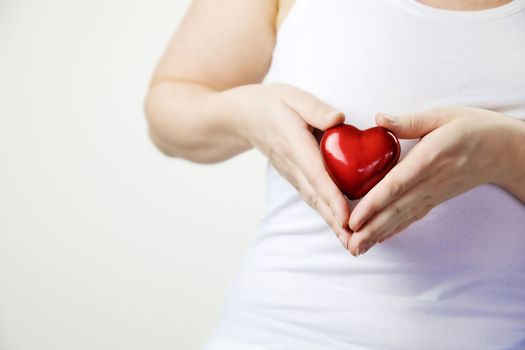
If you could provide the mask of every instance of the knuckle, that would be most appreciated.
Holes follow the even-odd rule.
[[[319,205],[319,198],[316,194],[313,198],[312,203],[313,208],[314,208],[318,209]]]
[[[321,184],[323,179],[323,173],[320,171],[316,171],[312,173],[311,173],[309,178],[312,186],[315,188],[321,188]]]
[[[450,158],[440,154],[434,159],[434,169],[437,171],[447,171],[447,169],[456,169],[456,165],[455,160],[450,159]]]
[[[455,165],[456,169],[459,169],[464,171],[468,173],[472,173],[474,171],[474,167],[473,167],[470,159],[468,156],[464,155],[465,156],[457,156],[455,159]]]
[[[408,220],[408,213],[398,204],[394,204],[392,210],[394,214],[394,216],[400,220],[402,222]]]
[[[425,152],[427,161],[427,165],[434,166],[432,167],[442,166],[443,164],[443,155],[440,150],[436,149],[426,149]]]
[[[418,221],[420,220],[428,214],[434,207],[433,205],[427,204],[429,205],[425,205],[419,213],[415,216],[413,222]]]
[[[392,182],[391,187],[391,196],[395,198],[397,198],[402,195],[405,191],[405,185],[401,182],[395,181],[397,182]]]
[[[318,204],[318,197],[316,193],[314,192],[308,192],[305,196],[306,202],[313,208],[317,208]]]
[[[398,204],[394,204],[396,205],[393,205],[393,210],[396,216],[398,216],[402,215],[403,212],[401,208]]]
[[[303,191],[302,190],[301,186],[299,182],[296,178],[292,177],[291,177],[289,182],[290,182],[293,187],[299,192]]]
[[[313,194],[311,192],[307,192],[303,194],[303,196],[308,205],[313,206]]]
[[[415,120],[413,116],[410,115],[406,117],[406,125],[408,130],[412,130],[414,129],[416,125],[415,124]]]
[[[433,198],[433,195],[428,193],[427,193],[421,198],[421,202],[425,204],[430,204]]]

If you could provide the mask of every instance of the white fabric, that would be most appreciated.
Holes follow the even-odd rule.
[[[347,253],[319,215],[302,201],[295,189],[268,163],[267,170],[266,212],[256,239],[245,254],[241,267],[227,289],[222,317],[205,344],[204,350],[329,349],[427,350],[460,349],[525,349],[525,205],[497,186],[485,185],[444,203],[408,229],[356,258]],[[347,122],[362,128],[373,127],[375,113],[381,111],[394,114],[421,110],[435,106],[468,105],[495,110],[525,120],[525,0],[520,0],[489,10],[459,12],[433,8],[411,0],[298,0],[278,33],[272,66],[264,82],[291,84],[308,91],[347,114]],[[405,154],[416,141],[404,141],[401,146]]]

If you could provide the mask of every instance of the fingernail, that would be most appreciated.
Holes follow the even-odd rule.
[[[358,257],[360,254],[359,246],[357,249],[356,247],[356,252],[355,257]]]
[[[361,215],[360,217],[356,211],[355,213],[351,213],[350,218],[348,222],[349,226],[354,232],[359,230],[363,220]]]
[[[375,243],[368,243],[364,248],[362,252],[362,254],[366,253],[374,244]]]
[[[344,113],[343,113],[339,111],[332,111],[327,114],[326,119],[330,120],[330,121],[337,118],[342,117],[340,116],[344,117]]]
[[[385,124],[390,124],[395,123],[395,118],[389,115],[387,115],[383,113],[379,113],[378,116]]]
[[[362,225],[362,221],[358,221],[354,226],[353,231],[355,232],[359,231]]]

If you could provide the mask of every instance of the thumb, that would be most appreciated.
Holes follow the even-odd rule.
[[[323,131],[329,128],[342,123],[345,119],[345,114],[331,107],[308,92],[297,90],[293,97],[288,101],[288,107],[292,108],[307,124]]]
[[[450,119],[440,112],[432,110],[410,114],[394,116],[383,113],[378,113],[376,116],[376,125],[387,128],[395,134],[398,138],[407,139],[411,139],[420,138],[446,123],[450,120]]]

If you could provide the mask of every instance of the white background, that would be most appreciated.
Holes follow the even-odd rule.
[[[150,142],[142,109],[142,102],[152,70],[188,5],[188,0],[157,1],[0,0],[0,350],[58,350],[199,349],[216,322],[223,298],[224,288],[238,266],[241,255],[255,235],[264,204],[264,157],[253,150],[221,164],[201,165],[163,156]]]

